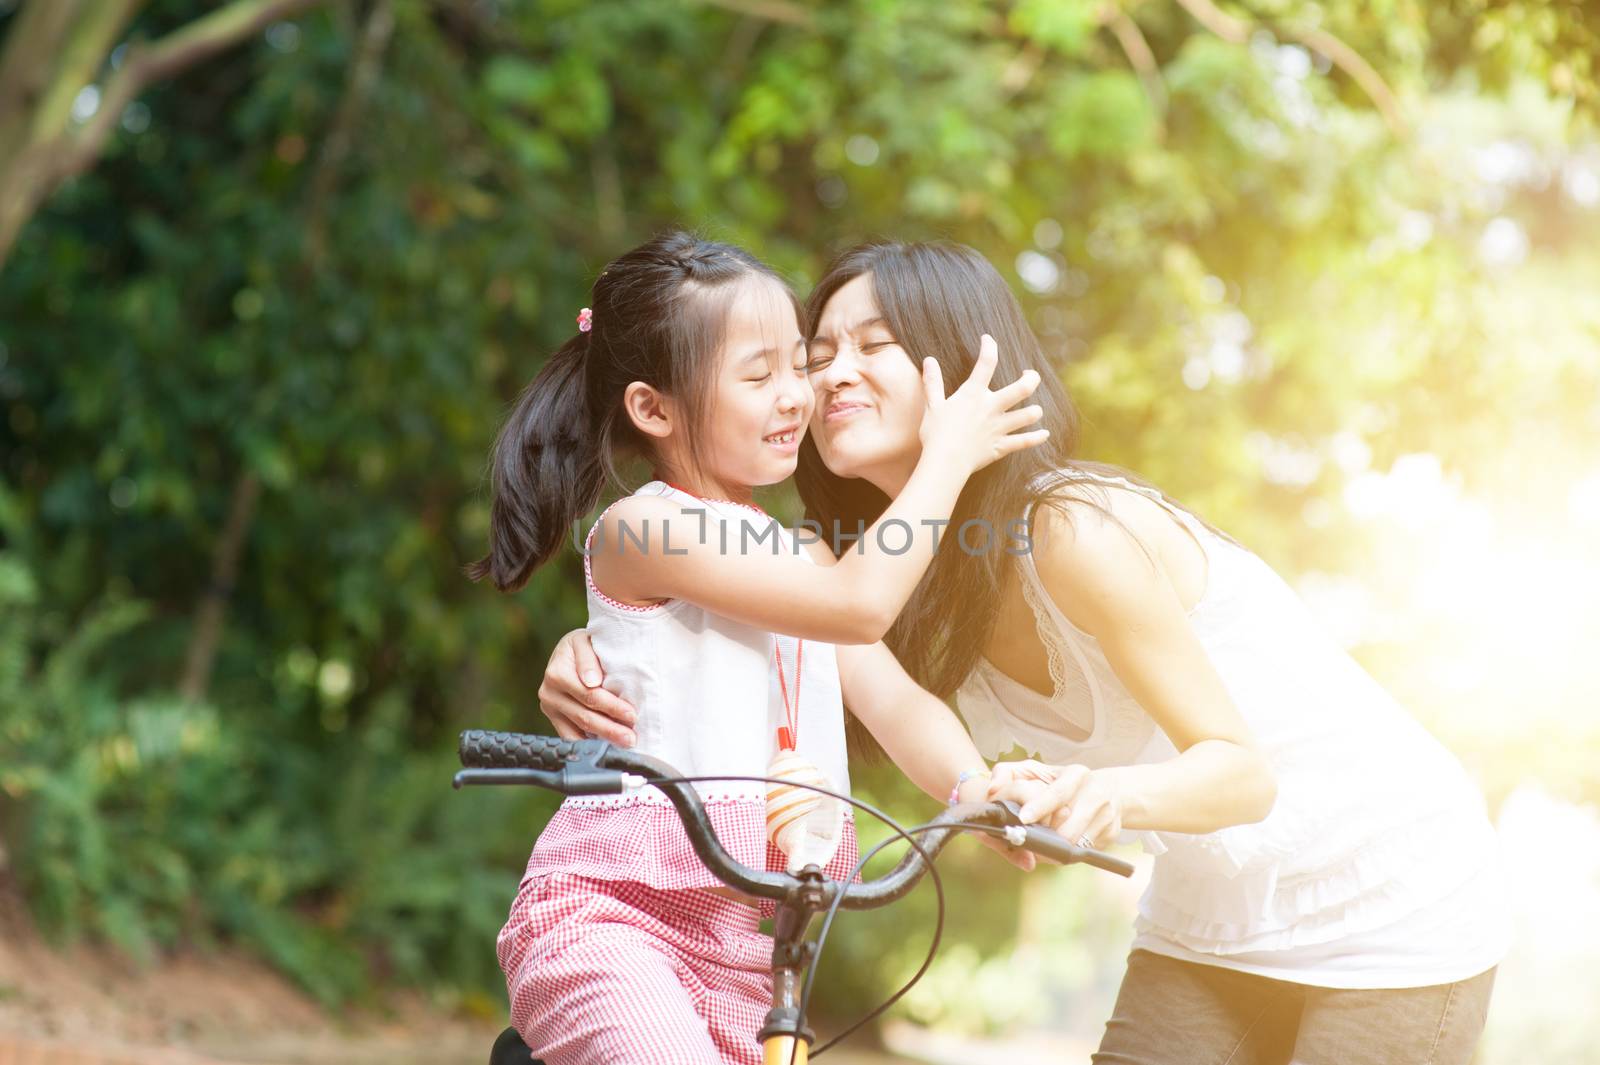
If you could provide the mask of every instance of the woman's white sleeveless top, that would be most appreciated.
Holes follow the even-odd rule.
[[[1151,882],[1140,902],[1135,948],[1306,984],[1351,988],[1415,987],[1466,979],[1499,963],[1509,933],[1497,841],[1476,788],[1459,763],[1321,629],[1291,588],[1255,555],[1216,533],[1157,492],[1118,478],[1057,471],[1035,488],[1085,480],[1131,489],[1157,501],[1196,537],[1209,561],[1205,592],[1188,616],[1195,632],[1277,776],[1278,799],[1266,820],[1206,834],[1143,833],[1145,846],[1157,855]],[[1023,589],[1049,657],[1054,694],[1048,697],[1010,678],[982,658],[957,694],[959,708],[983,754],[994,759],[1018,745],[1045,762],[1099,767],[1161,761],[1177,756],[1174,746],[1116,676],[1094,638],[1071,625],[1045,589],[1030,555],[1018,560]]]

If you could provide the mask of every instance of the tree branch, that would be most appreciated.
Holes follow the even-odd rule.
[[[1378,73],[1361,55],[1329,32],[1316,28],[1299,29],[1292,26],[1284,26],[1281,31],[1285,36],[1320,53],[1355,80],[1376,106],[1395,135],[1401,137],[1407,136],[1407,128],[1392,90]],[[1176,0],[1180,5],[1205,28],[1230,43],[1243,44],[1248,41],[1252,28],[1251,23],[1225,13],[1210,0]]]
[[[92,4],[80,18],[62,47],[58,64],[48,88],[34,107],[30,143],[45,143],[59,136],[68,128],[73,107],[83,88],[94,83],[115,43],[145,0],[116,0],[109,2]]]
[[[19,97],[0,100],[0,225],[0,267],[4,264],[25,223],[63,181],[86,171],[96,162],[127,107],[146,87],[225,50],[271,23],[326,0],[238,0],[197,19],[153,44],[131,43],[123,62],[104,85],[96,113],[75,132],[69,120],[71,105],[85,86],[93,84],[116,37],[144,0],[95,0],[83,14],[79,0],[33,0],[10,29],[0,70],[0,85],[29,90]],[[41,57],[33,48],[54,46]]]
[[[1136,23],[1116,0],[1110,0],[1101,8],[1100,19],[1117,40],[1128,60],[1138,76],[1160,124],[1164,127],[1167,108],[1167,93],[1154,53]]]
[[[0,56],[0,159],[11,158],[20,151],[29,128],[28,116],[38,101],[47,93],[50,81],[60,66],[55,62],[77,16],[77,0],[36,0],[27,4],[14,16]]]
[[[1159,64],[1139,28],[1115,0],[1107,0],[1096,13],[1098,23],[1109,30],[1117,40],[1139,78],[1156,116],[1158,125],[1164,129],[1167,106],[1167,93],[1159,71]],[[1043,63],[1045,52],[1036,42],[1028,40],[1002,72],[999,80],[1002,90],[1008,99],[1025,89]]]
[[[313,270],[319,268],[326,249],[326,205],[336,186],[340,168],[348,153],[354,129],[376,82],[395,24],[392,0],[375,0],[362,29],[361,39],[351,65],[347,82],[329,132],[324,140],[308,189],[305,213],[307,233],[307,261]]]
[[[205,698],[216,654],[220,645],[227,602],[235,582],[239,562],[260,494],[261,485],[257,474],[243,473],[235,483],[228,515],[214,554],[210,585],[198,608],[185,657],[185,663],[179,686],[180,695],[187,701],[197,702]]]
[[[1382,77],[1358,52],[1330,33],[1317,28],[1307,28],[1292,32],[1304,44],[1328,58],[1333,64],[1346,72],[1376,104],[1395,134],[1402,137],[1406,135],[1406,126],[1395,97]]]
[[[811,12],[802,5],[785,0],[698,0],[703,4],[748,16],[760,18],[768,21],[808,27],[814,21]]]
[[[78,175],[94,164],[126,107],[151,84],[170,77],[229,48],[276,21],[285,18],[324,0],[237,0],[206,15],[150,45],[131,44],[121,66],[106,84],[97,114],[71,139],[71,149],[61,164],[56,180]]]

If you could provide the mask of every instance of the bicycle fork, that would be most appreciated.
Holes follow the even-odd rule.
[[[772,960],[773,1004],[758,1035],[764,1050],[764,1065],[807,1065],[814,1034],[806,1022],[801,1006],[804,975],[815,956],[815,945],[804,937],[814,916],[824,908],[824,879],[821,869],[809,864],[798,875],[801,882],[778,906],[775,917]]]

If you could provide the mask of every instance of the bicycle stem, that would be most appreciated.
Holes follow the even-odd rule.
[[[815,915],[827,907],[826,881],[821,870],[814,864],[802,869],[775,915],[772,957],[773,1004],[757,1037],[763,1045],[766,1065],[805,1065],[815,1038],[800,1008],[803,974],[815,955],[815,946],[805,935]]]

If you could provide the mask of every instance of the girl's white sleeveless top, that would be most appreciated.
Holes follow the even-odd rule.
[[[833,644],[805,640],[796,681],[796,640],[719,616],[683,599],[640,608],[608,598],[593,584],[590,561],[597,553],[638,550],[645,535],[662,549],[663,527],[636,522],[607,541],[596,540],[597,521],[584,542],[589,636],[606,675],[605,686],[628,700],[637,710],[635,750],[663,759],[686,776],[762,776],[776,752],[777,729],[787,721],[773,645],[776,639],[791,700],[798,688],[797,751],[824,772],[837,792],[849,793],[842,701]],[[567,797],[535,845],[527,876],[559,872],[599,879],[636,881],[665,891],[720,886],[693,853],[676,813],[658,789],[647,788],[622,796]],[[666,550],[682,550],[687,529],[728,551],[797,553],[810,560],[795,536],[757,508],[728,501],[703,500],[660,481],[651,481],[633,494],[661,496],[682,504],[686,519],[674,521]],[[783,869],[781,855],[765,841],[765,784],[729,781],[696,783],[718,838],[735,858],[753,868]],[[841,879],[848,876],[858,856],[852,817],[846,812],[844,837],[826,875]]]
[[[1267,819],[1206,834],[1142,833],[1147,848],[1157,855],[1150,885],[1141,899],[1134,946],[1164,955],[1327,988],[1395,988],[1453,982],[1482,973],[1503,958],[1509,933],[1497,841],[1480,794],[1460,764],[1322,630],[1291,588],[1255,555],[1211,530],[1157,492],[1124,480],[1072,471],[1071,478],[1121,486],[1156,500],[1197,538],[1209,562],[1205,592],[1188,616],[1195,632],[1276,774],[1279,796]],[[983,754],[994,759],[1018,745],[1043,761],[1099,767],[1163,761],[1177,756],[1172,743],[1116,677],[1094,638],[1073,626],[1047,593],[1029,554],[1019,560],[1022,586],[1048,655],[1055,693],[1047,698],[982,660],[957,693],[958,706]],[[1043,489],[1070,479],[1059,470],[1033,487]]]

